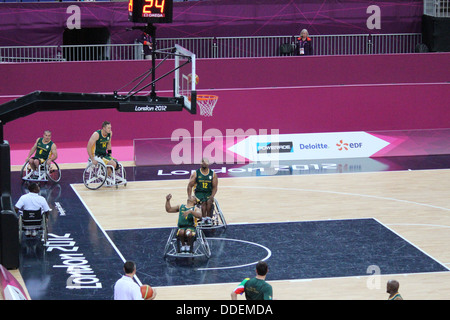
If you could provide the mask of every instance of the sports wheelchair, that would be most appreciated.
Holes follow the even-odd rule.
[[[181,242],[177,235],[178,227],[172,229],[169,237],[165,246],[164,253],[164,258],[169,257],[184,258],[188,258],[205,257],[209,259],[211,255],[210,247],[202,229],[197,226],[196,229],[194,239],[191,246],[190,250],[186,252],[181,252]]]
[[[222,228],[222,226],[225,230],[227,227],[227,223],[224,216],[219,204],[218,200],[214,197],[214,203],[212,206],[212,212],[211,219],[206,220],[206,219],[202,220],[198,222],[198,227],[202,229],[213,229]],[[200,208],[201,210],[202,201],[198,200],[196,204],[196,206]]]
[[[118,169],[117,169],[110,165],[105,165],[100,159],[95,166],[89,158],[88,164],[84,171],[83,176],[83,182],[85,186],[89,189],[94,190],[98,189],[106,183],[106,186],[115,186],[117,189],[119,185],[127,186],[126,172],[122,165],[118,162]],[[108,174],[108,168],[112,172],[110,176]]]
[[[27,181],[42,182],[46,182],[50,180],[56,183],[60,181],[61,177],[61,171],[58,164],[52,160],[50,166],[46,161],[39,165],[37,172],[33,170],[28,162],[27,162],[22,166],[21,173],[22,180]]]
[[[34,237],[39,235],[41,240],[45,246],[47,245],[48,235],[48,212],[42,212],[40,208],[39,210],[22,210],[19,216],[19,241],[21,242],[23,237],[24,231],[27,236],[29,234]]]

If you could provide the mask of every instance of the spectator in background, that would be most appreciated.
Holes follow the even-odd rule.
[[[300,34],[300,36],[297,40],[297,46],[296,51],[297,55],[302,56],[308,55],[312,55],[313,53],[312,42],[310,37],[309,39],[309,34],[307,30],[303,29]]]
[[[144,32],[142,32],[140,36],[137,39],[137,41],[143,45],[143,49],[144,57],[145,59],[150,60],[152,59],[152,41],[150,35]]]

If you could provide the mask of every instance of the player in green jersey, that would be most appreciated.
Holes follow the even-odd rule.
[[[231,300],[237,300],[237,295],[245,293],[246,300],[272,300],[273,294],[272,286],[265,281],[268,271],[268,267],[267,263],[263,261],[259,261],[256,266],[256,277],[252,278],[246,278],[232,291],[231,296]]]
[[[49,165],[53,161],[57,159],[57,148],[55,143],[51,139],[52,135],[50,130],[45,130],[43,136],[37,139],[35,143],[31,149],[28,156],[26,160],[34,171],[38,170],[39,165],[44,163],[46,160]],[[35,152],[35,154],[32,158],[32,156]]]
[[[173,195],[169,194],[166,197],[165,209],[169,213],[174,213],[178,212],[179,214],[177,226],[178,226],[178,230],[177,235],[180,240],[182,246],[179,251],[186,251],[190,249],[192,253],[193,246],[192,245],[195,238],[196,232],[195,234],[196,228],[197,220],[202,218],[201,212],[195,205],[196,200],[192,197],[188,197],[186,204],[184,204],[173,206],[169,203]]]
[[[202,216],[206,223],[211,220],[212,212],[212,207],[214,203],[214,198],[217,191],[218,184],[218,180],[217,175],[213,170],[209,168],[209,160],[203,157],[201,167],[191,174],[187,189],[188,198],[192,197],[192,191],[194,188],[194,193],[196,198],[202,203],[201,208],[202,212]]]
[[[102,129],[95,131],[90,138],[88,142],[87,149],[90,161],[95,165],[97,165],[98,161],[102,161],[106,165],[110,165],[117,169],[118,169],[118,161],[111,156],[112,148],[111,144],[112,136],[111,123],[108,121],[104,121],[102,124]],[[109,167],[108,169],[108,174],[111,174]]]

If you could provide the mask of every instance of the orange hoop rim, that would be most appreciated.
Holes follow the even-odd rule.
[[[202,95],[197,95],[197,97],[196,97],[198,101],[215,100],[219,99],[217,95],[210,95],[200,94]]]

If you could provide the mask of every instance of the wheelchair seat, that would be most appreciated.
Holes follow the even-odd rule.
[[[173,228],[166,243],[164,251],[164,258],[168,257],[183,258],[188,258],[205,257],[209,259],[211,255],[211,251],[208,242],[202,229],[197,226],[196,228],[195,235],[191,250],[187,252],[181,252],[179,240],[177,235],[178,227]]]
[[[199,228],[204,229],[213,229],[222,228],[226,229],[227,227],[227,223],[218,201],[215,197],[214,199],[214,203],[212,206],[212,211],[211,220],[207,222],[205,221],[199,221],[198,226]],[[201,207],[202,202],[198,202],[196,206]]]
[[[86,167],[83,173],[83,182],[85,186],[89,189],[94,190],[98,189],[104,185],[109,186],[115,186],[117,189],[119,185],[127,186],[126,172],[122,165],[123,164],[118,163],[118,167],[117,169],[110,165],[107,165],[102,162],[102,160],[97,159],[98,161],[97,165],[94,165],[90,158]],[[112,173],[109,177],[108,173],[108,169],[110,169]]]
[[[47,219],[48,221],[47,213],[43,213],[40,209],[38,210],[23,210],[19,217],[19,239],[21,242],[22,238],[23,232],[28,233],[35,233],[40,235],[41,239],[46,246],[48,237],[48,232]]]

